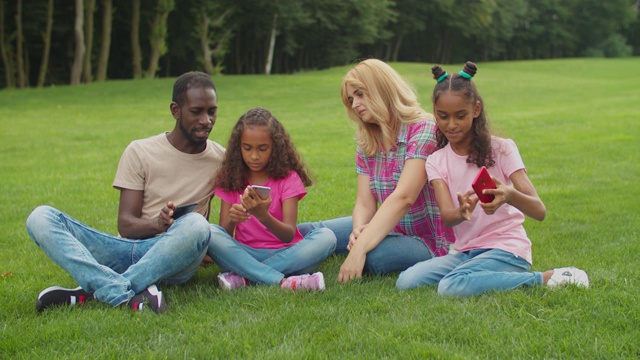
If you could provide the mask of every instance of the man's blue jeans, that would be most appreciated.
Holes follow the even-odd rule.
[[[402,271],[419,262],[429,260],[434,256],[421,238],[412,236],[408,236],[396,233],[389,233],[378,245],[378,246],[367,254],[364,271],[374,274],[381,274]],[[337,241],[335,254],[344,254],[348,253],[347,246],[349,242],[349,237],[352,231],[352,218],[351,216],[310,223],[302,223],[298,225],[299,231],[304,235],[314,229],[327,228],[335,233]]]
[[[336,239],[333,233],[327,229],[318,229],[310,232],[299,242],[289,247],[278,249],[256,249],[242,244],[232,237],[219,225],[211,224],[211,239],[209,246],[208,254],[223,271],[232,271],[254,283],[259,283],[275,285],[280,283],[283,278],[287,276],[312,272],[329,256],[335,251]]]
[[[525,260],[511,253],[498,249],[477,249],[460,253],[450,254],[419,263],[411,267],[400,274],[396,284],[398,290],[410,289],[420,286],[426,286],[438,284],[438,293],[447,296],[467,297],[490,291],[510,290],[522,286],[537,286],[542,285],[542,272],[528,272],[531,265]]]
[[[209,240],[209,223],[202,215],[195,213],[187,214],[175,221],[166,233],[148,239],[138,240],[126,239],[100,232],[87,226],[56,209],[48,206],[40,206],[31,213],[27,220],[27,231],[32,238],[54,262],[67,271],[85,291],[93,292],[95,298],[112,306],[121,304],[148,287],[161,281],[172,284],[182,284],[192,277],[206,253]]]

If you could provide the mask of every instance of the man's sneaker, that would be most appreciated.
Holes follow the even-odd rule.
[[[147,307],[151,308],[154,312],[158,313],[162,313],[166,311],[166,304],[164,300],[162,292],[157,289],[156,285],[152,285],[148,287],[148,288],[132,297],[126,304],[127,306],[131,308],[135,311],[140,311]]]
[[[575,285],[587,288],[589,287],[589,281],[587,273],[584,271],[574,267],[566,267],[564,268],[559,268],[555,269],[552,275],[547,284],[547,286],[551,287],[555,287],[566,284],[575,284]]]
[[[302,290],[323,291],[325,288],[324,276],[321,272],[317,272],[310,275],[306,274],[295,276],[291,276],[285,279],[285,281],[281,284],[281,288],[285,288],[293,290]]]
[[[54,306],[65,305],[71,306],[82,303],[93,298],[93,294],[82,289],[82,287],[78,287],[74,289],[70,289],[54,286],[43,290],[38,295],[36,303],[36,310],[40,312],[47,308]]]
[[[249,286],[249,281],[245,278],[235,273],[231,272],[226,272],[224,273],[218,273],[217,277],[220,288],[224,290],[232,290],[238,288],[245,287]]]

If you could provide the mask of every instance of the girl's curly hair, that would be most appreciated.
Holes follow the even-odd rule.
[[[473,119],[472,127],[473,139],[470,145],[468,158],[466,162],[475,164],[479,167],[484,166],[488,168],[494,165],[493,153],[491,145],[491,136],[486,115],[483,101],[475,85],[471,80],[477,71],[477,67],[473,62],[467,61],[462,71],[457,74],[448,74],[438,65],[433,66],[432,71],[433,76],[437,83],[434,89],[432,99],[434,107],[441,94],[448,91],[452,91],[463,95],[470,103],[474,104],[479,101],[482,105],[481,111],[479,115]],[[438,144],[438,148],[442,148],[448,144],[448,140],[438,127],[436,134]]]
[[[308,170],[297,152],[293,143],[283,125],[266,109],[258,107],[250,110],[240,117],[233,129],[227,146],[224,160],[215,180],[215,187],[228,191],[243,191],[245,187],[249,185],[249,169],[243,160],[241,148],[241,136],[246,126],[265,126],[273,141],[272,153],[266,168],[270,178],[277,179],[285,178],[292,170],[297,172],[305,186],[311,186],[313,182]]]

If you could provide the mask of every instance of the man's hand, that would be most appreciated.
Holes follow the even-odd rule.
[[[159,214],[157,218],[157,222],[159,233],[166,232],[171,225],[173,224],[174,220],[172,217],[176,207],[170,200],[162,209]]]

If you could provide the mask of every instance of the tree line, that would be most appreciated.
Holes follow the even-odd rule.
[[[19,88],[60,84],[77,84],[110,79],[131,79],[173,76],[195,69],[212,74],[256,74],[289,73],[348,64],[358,59],[373,57],[394,61],[441,63],[476,61],[532,59],[591,56],[631,56],[640,54],[640,0],[292,0],[51,0],[0,0],[0,87]]]

